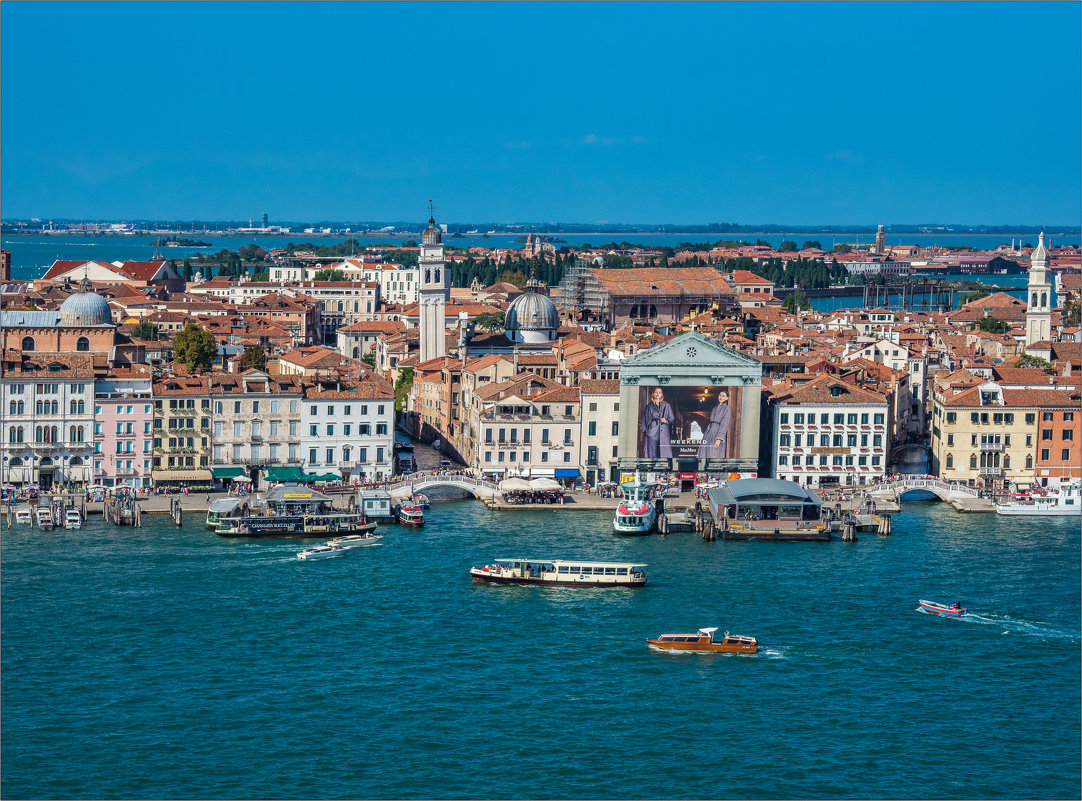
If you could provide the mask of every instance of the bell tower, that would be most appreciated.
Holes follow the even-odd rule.
[[[422,362],[446,355],[445,341],[446,335],[445,308],[449,298],[449,286],[441,234],[434,221],[434,207],[430,200],[430,216],[428,227],[423,231],[418,267],[420,358]]]
[[[1050,340],[1051,308],[1055,304],[1048,266],[1049,256],[1044,244],[1044,233],[1040,233],[1038,247],[1031,253],[1028,286],[1028,302],[1026,314],[1026,346],[1030,347],[1037,342]]]

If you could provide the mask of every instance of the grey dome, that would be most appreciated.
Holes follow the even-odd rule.
[[[106,300],[94,292],[81,292],[71,296],[64,301],[59,310],[61,325],[83,327],[109,325],[113,323],[112,312]]]
[[[422,243],[425,245],[440,245],[442,240],[440,231],[435,224],[434,217],[430,217],[428,228],[425,229],[422,235]]]
[[[555,341],[559,327],[559,315],[552,301],[528,287],[526,292],[511,303],[505,315],[505,334],[512,342],[535,343]]]

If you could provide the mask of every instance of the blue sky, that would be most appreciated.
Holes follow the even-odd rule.
[[[4,1],[0,9],[0,212],[5,217],[244,219],[268,212],[272,221],[420,220],[431,197],[442,220],[679,223],[900,223],[1077,224],[1081,214],[1080,3],[253,3],[57,3]]]

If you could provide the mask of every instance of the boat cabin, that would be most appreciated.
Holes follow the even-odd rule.
[[[265,497],[266,506],[270,514],[280,516],[310,515],[328,513],[332,511],[333,498],[319,491],[300,484],[284,484],[275,487],[268,492]]]

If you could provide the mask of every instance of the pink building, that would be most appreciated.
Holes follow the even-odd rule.
[[[93,483],[111,487],[127,484],[136,487],[151,486],[153,426],[152,376],[148,365],[137,364],[130,367],[114,369],[95,383]]]

